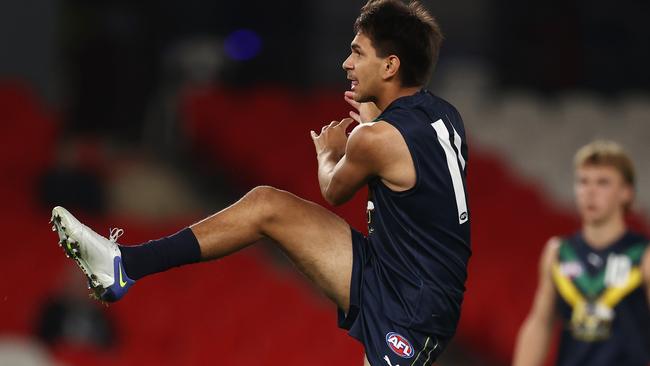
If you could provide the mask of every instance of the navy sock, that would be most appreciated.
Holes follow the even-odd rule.
[[[164,271],[179,266],[199,262],[201,258],[201,254],[198,241],[190,228],[186,228],[168,237],[150,241],[141,245],[131,246],[120,246],[123,266],[126,273],[129,278],[136,280],[148,275]]]

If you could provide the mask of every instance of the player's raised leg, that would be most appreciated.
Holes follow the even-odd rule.
[[[270,238],[282,248],[303,273],[316,284],[342,309],[347,310],[349,305],[350,280],[352,269],[352,248],[350,227],[344,220],[320,206],[289,193],[270,187],[257,187],[231,206],[200,222],[171,236],[136,246],[119,246],[115,243],[116,237],[106,239],[81,223],[62,207],[56,207],[53,211],[53,220],[62,244],[68,255],[75,259],[89,279],[89,283],[99,298],[106,301],[115,301],[122,297],[134,282],[142,277],[181,265],[219,258],[239,250],[263,238]]]
[[[272,239],[286,253],[302,272],[316,284],[341,308],[347,310],[349,303],[350,281],[352,269],[352,247],[350,226],[342,219],[319,205],[300,198],[288,192],[264,186],[255,188],[233,205],[190,227],[197,237],[201,250],[201,255],[204,260],[219,258],[229,254],[265,237]]]

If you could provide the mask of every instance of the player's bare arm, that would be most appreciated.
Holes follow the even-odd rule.
[[[551,238],[548,242],[541,257],[539,267],[539,277],[538,284],[532,308],[521,328],[518,336],[513,363],[514,366],[531,366],[542,365],[546,356],[552,333],[555,320],[555,307],[556,295],[552,279],[552,268],[557,258],[560,243],[558,238]]]
[[[384,122],[368,123],[357,126],[348,137],[345,130],[353,121],[350,117],[339,122],[333,122],[323,128],[319,136],[312,130],[312,136],[318,157],[319,169],[319,181],[322,195],[330,204],[337,205],[347,202],[369,179],[376,176],[381,177],[385,184],[396,191],[410,189],[415,183],[416,178],[412,160],[407,146],[398,130],[389,124]]]

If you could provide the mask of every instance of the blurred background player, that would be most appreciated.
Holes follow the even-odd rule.
[[[582,230],[571,236],[550,239],[541,257],[539,283],[532,308],[519,333],[514,360],[514,366],[535,366],[544,363],[557,317],[561,320],[562,328],[557,365],[568,366],[591,365],[647,366],[650,362],[650,252],[647,238],[628,230],[624,219],[632,204],[634,196],[635,174],[632,161],[619,145],[610,141],[595,141],[581,148],[575,156],[575,198],[582,221]]]
[[[351,55],[342,63],[352,87],[344,98],[355,109],[348,118],[325,125],[319,133],[311,132],[318,159],[318,177],[322,195],[332,206],[344,203],[367,184],[371,195],[368,203],[369,233],[367,238],[349,226],[343,219],[313,203],[272,187],[257,187],[232,206],[171,236],[132,247],[116,245],[122,230],[114,229],[108,240],[77,221],[66,209],[57,206],[53,211],[53,221],[67,255],[75,259],[88,278],[96,296],[105,301],[118,301],[139,278],[181,265],[224,257],[264,238],[271,238],[293,261],[339,308],[339,325],[364,344],[368,365],[430,365],[444,349],[455,332],[459,319],[470,254],[470,220],[464,175],[468,152],[463,121],[453,106],[425,89],[438,57],[442,36],[438,24],[418,1],[381,0],[370,1],[363,7],[354,27],[356,35],[351,44]],[[354,120],[361,123],[348,137],[346,130]]]

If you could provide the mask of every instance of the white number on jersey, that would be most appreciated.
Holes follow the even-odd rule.
[[[630,260],[628,256],[622,255],[617,255],[612,253],[608,256],[605,273],[605,284],[610,287],[620,287],[624,285],[628,278],[632,265]]]
[[[454,134],[454,144],[459,154],[453,149],[449,132],[441,119],[431,124],[438,136],[438,141],[445,152],[448,168],[450,172],[456,200],[458,212],[459,224],[465,223],[469,220],[466,200],[460,165],[464,171],[466,162],[462,155],[461,148],[462,142],[460,136],[452,126]]]

